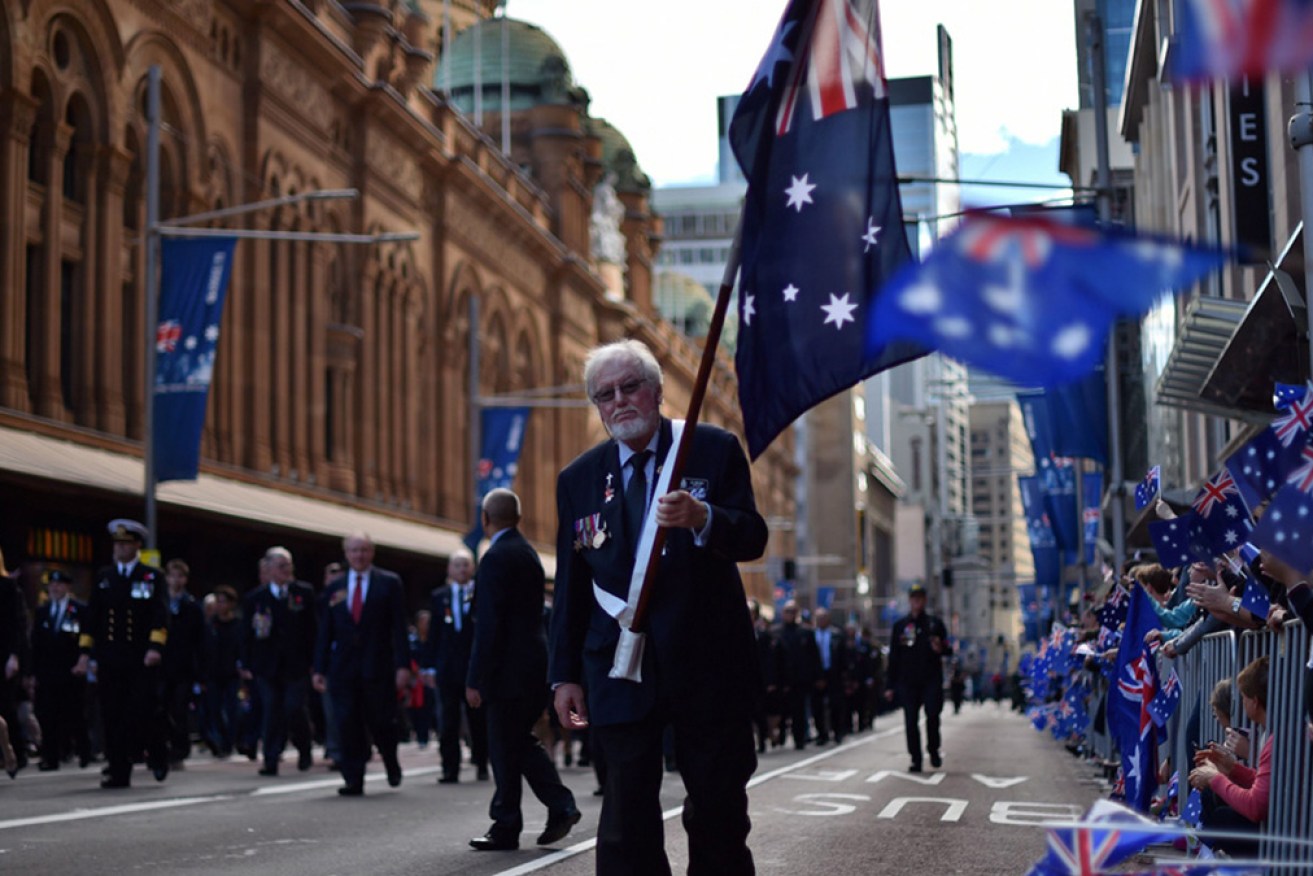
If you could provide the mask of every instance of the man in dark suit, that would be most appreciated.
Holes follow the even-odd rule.
[[[660,811],[664,728],[671,725],[678,764],[687,792],[682,822],[688,834],[690,872],[752,873],[746,784],[756,765],[752,718],[759,669],[752,626],[736,562],[753,560],[764,552],[768,531],[755,506],[748,462],[736,437],[706,424],[696,429],[681,482],[653,500],[651,488],[671,461],[672,423],[660,416],[662,373],[649,348],[635,341],[624,341],[592,350],[585,363],[584,382],[611,439],[582,454],[560,473],[557,492],[559,522],[550,673],[557,713],[563,727],[590,724],[608,765],[598,835],[597,872],[669,875]],[[654,582],[639,681],[610,677],[621,628],[607,608],[627,600],[646,507],[655,500],[654,523],[669,530]]]
[[[819,671],[811,695],[813,721],[816,729],[816,740],[818,745],[826,744],[832,735],[836,743],[841,742],[847,731],[846,692],[848,654],[843,632],[831,626],[829,610],[824,607],[817,607],[813,616],[815,627],[813,633],[819,665]]]
[[[909,591],[910,613],[894,622],[891,635],[885,697],[892,702],[896,696],[904,711],[907,748],[911,757],[910,772],[922,772],[922,752],[918,713],[925,707],[927,746],[932,767],[941,767],[940,715],[943,704],[943,683],[942,658],[947,646],[947,632],[943,621],[925,612],[927,597],[925,587],[915,583]]]
[[[169,724],[170,768],[179,769],[190,752],[191,722],[191,709],[193,694],[203,675],[202,664],[205,632],[203,612],[199,604],[187,591],[189,565],[181,559],[174,559],[165,564],[168,614],[168,637],[163,656],[164,689],[162,696]]]
[[[795,749],[803,751],[809,738],[807,715],[808,698],[818,676],[820,663],[813,632],[799,624],[799,608],[795,600],[788,600],[781,608],[781,622],[777,631],[777,637],[781,653],[783,714],[780,731],[781,744],[785,735],[785,724],[791,729]]]
[[[97,664],[97,681],[108,767],[101,788],[129,788],[134,761],[145,749],[147,764],[157,781],[163,781],[169,772],[167,722],[160,694],[163,681],[161,674],[162,655],[167,639],[167,606],[162,572],[140,561],[140,549],[148,532],[142,523],[119,518],[108,524],[113,543],[113,562],[97,572],[79,642],[81,653],[73,672],[84,677],[94,656]]]
[[[17,573],[9,573],[0,554],[0,718],[7,726],[17,760],[16,770],[23,768],[28,761],[22,728],[17,716],[17,701],[21,673],[30,660],[28,628],[26,608]]]
[[[92,760],[85,718],[85,680],[72,672],[79,658],[79,639],[87,605],[69,595],[71,577],[57,569],[50,573],[48,581],[48,603],[37,612],[32,631],[31,643],[36,715],[42,730],[41,759],[38,767],[42,771],[57,770],[70,747],[77,753],[81,767]]]
[[[456,549],[448,560],[448,582],[432,591],[430,607],[431,621],[424,662],[426,682],[435,688],[439,696],[441,721],[438,744],[443,773],[437,781],[441,784],[457,783],[459,779],[462,714],[466,717],[469,729],[472,759],[480,779],[488,779],[488,752],[485,714],[483,710],[469,705],[465,698],[466,682],[475,633],[476,618],[473,612],[475,583],[473,555],[464,549]]]
[[[403,774],[397,757],[398,693],[410,685],[409,655],[406,636],[404,587],[396,574],[373,566],[375,547],[368,534],[355,533],[343,539],[348,571],[328,585],[328,602],[317,637],[313,684],[321,692],[331,687],[334,719],[338,722],[342,757],[339,764],[345,785],[337,790],[341,796],[363,796],[363,782],[371,735],[385,766],[389,786],[400,786]]]
[[[263,708],[262,740],[264,764],[258,772],[264,776],[276,776],[289,733],[298,753],[298,770],[305,771],[312,766],[312,738],[307,708],[311,669],[316,641],[316,598],[312,585],[295,579],[292,554],[284,547],[271,547],[262,558],[268,577],[268,582],[248,593],[243,602],[240,660],[243,676],[257,683]]]
[[[479,850],[506,850],[518,848],[523,819],[521,810],[522,778],[548,810],[547,824],[537,843],[545,846],[563,839],[580,817],[573,795],[561,782],[554,764],[532,730],[548,702],[546,641],[543,626],[545,576],[538,554],[517,529],[521,514],[519,498],[508,489],[490,490],[482,504],[482,524],[491,541],[479,567],[475,638],[468,672],[466,697],[470,707],[486,709],[490,757],[496,788],[489,810],[494,823],[486,835],[472,839],[469,844]]]

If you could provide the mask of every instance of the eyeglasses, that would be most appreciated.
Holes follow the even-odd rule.
[[[619,396],[633,396],[647,383],[647,379],[632,379],[619,384],[601,389],[591,395],[592,402],[599,407],[614,400],[618,392]]]

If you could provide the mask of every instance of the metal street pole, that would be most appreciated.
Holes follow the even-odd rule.
[[[480,397],[480,383],[479,300],[476,294],[470,293],[468,309],[468,324],[469,366],[468,385],[469,407],[469,471],[471,475],[471,494],[477,497],[478,483],[478,467],[481,456],[481,417],[482,401]]]
[[[1125,558],[1125,517],[1120,415],[1120,380],[1117,353],[1117,329],[1115,325],[1107,339],[1106,372],[1109,436],[1109,465],[1108,488],[1111,494],[1112,530],[1115,569],[1119,575]],[[1096,12],[1087,12],[1085,18],[1089,59],[1092,67],[1093,101],[1095,119],[1097,168],[1096,185],[1098,192],[1097,202],[1100,220],[1106,223],[1111,219],[1110,165],[1107,114],[1106,70],[1101,18]],[[1083,527],[1083,508],[1080,522]]]
[[[1313,290],[1313,69],[1295,77],[1295,100],[1297,112],[1289,121],[1288,131],[1292,147],[1297,153],[1300,176],[1302,231],[1305,259],[1305,290]],[[1309,344],[1310,370],[1313,371],[1313,307],[1307,307]]]
[[[509,60],[510,47],[506,0],[501,3],[501,105],[500,109],[501,117],[501,146],[503,154],[509,157],[511,152],[511,134]]]
[[[158,545],[157,524],[155,434],[156,337],[158,317],[159,187],[159,171],[161,68],[157,65],[149,67],[147,83],[147,174],[144,284],[145,288],[144,335],[146,342],[144,346],[144,412],[145,524],[147,528],[146,548],[154,551]]]

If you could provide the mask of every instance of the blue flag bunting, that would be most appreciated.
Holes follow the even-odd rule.
[[[1057,544],[1049,518],[1044,506],[1043,494],[1038,477],[1017,477],[1026,518],[1029,541],[1034,560],[1036,583],[1039,587],[1052,593],[1056,591],[1061,579],[1061,564]]]
[[[1076,226],[1034,216],[1019,219],[978,213],[968,217],[919,264],[908,264],[889,280],[868,316],[868,345],[877,350],[896,341],[914,342],[1023,385],[1056,386],[1086,377],[1104,357],[1106,335],[1116,318],[1146,313],[1166,290],[1182,289],[1225,261],[1222,253],[1171,241]]]
[[[1097,542],[1101,519],[1102,471],[1082,472],[1083,524],[1083,534],[1086,564],[1093,566],[1095,562]]]
[[[236,238],[177,239],[163,238],[160,249],[161,270],[158,326],[156,330],[156,372],[153,400],[154,408],[153,437],[157,481],[194,480],[198,473],[201,435],[204,425],[208,392],[213,372],[223,308]]]
[[[1141,510],[1149,505],[1158,495],[1161,489],[1160,483],[1161,475],[1161,466],[1154,465],[1148,472],[1142,482],[1135,487],[1135,506],[1137,510]]]
[[[482,450],[476,473],[476,497],[473,528],[462,539],[473,554],[484,535],[481,514],[482,501],[492,489],[512,487],[517,470],[519,457],[530,411],[525,407],[505,408],[484,408],[481,412],[481,436]]]
[[[791,0],[786,9],[769,48],[739,104],[728,137],[749,185],[743,212],[737,365],[740,401],[749,453],[755,459],[786,426],[810,407],[870,375],[925,353],[917,344],[897,343],[866,351],[863,334],[867,311],[886,277],[912,257],[904,233],[882,64],[876,0]]]

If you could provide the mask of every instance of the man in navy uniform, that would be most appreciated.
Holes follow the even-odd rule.
[[[915,584],[909,590],[910,613],[894,622],[891,634],[885,696],[890,702],[896,697],[904,710],[906,741],[911,760],[909,772],[922,772],[922,751],[919,727],[919,713],[924,706],[926,721],[926,741],[932,767],[941,767],[940,713],[943,705],[942,657],[947,647],[947,630],[940,619],[926,613],[927,594],[923,585]]]
[[[37,718],[42,730],[41,759],[38,767],[42,771],[57,770],[70,746],[76,753],[82,767],[91,761],[90,747],[85,717],[85,679],[73,673],[79,657],[79,640],[87,609],[86,604],[70,596],[71,577],[63,571],[55,570],[48,575],[48,603],[36,613],[31,637],[32,673],[35,685],[35,706]]]
[[[752,719],[759,670],[752,625],[736,563],[760,557],[768,540],[765,522],[756,509],[747,459],[735,435],[707,424],[696,427],[682,480],[657,497],[652,489],[670,460],[674,424],[661,416],[662,372],[649,348],[628,339],[593,350],[584,363],[584,383],[611,438],[584,453],[561,471],[557,489],[559,528],[549,677],[562,727],[590,725],[607,765],[597,849],[598,873],[670,874],[663,843],[660,796],[663,771],[663,730],[671,725],[677,761],[687,792],[682,821],[689,837],[689,872],[752,873],[746,784],[756,765]],[[668,540],[658,560],[639,681],[610,677],[621,629],[607,608],[626,601],[646,509],[655,501],[655,524],[668,529]]]
[[[258,684],[263,711],[262,735],[263,765],[258,772],[264,776],[276,776],[289,735],[298,752],[298,770],[305,771],[312,766],[312,738],[308,712],[311,668],[316,644],[316,596],[310,584],[295,579],[292,555],[285,547],[268,548],[262,560],[269,580],[247,594],[243,602],[240,650],[243,675]]]
[[[192,701],[203,675],[202,665],[205,633],[203,609],[187,590],[190,572],[188,564],[180,559],[172,559],[165,564],[165,579],[167,587],[168,637],[163,656],[164,687],[162,697],[169,724],[170,767],[179,770],[190,753]]]
[[[401,579],[395,573],[373,566],[375,546],[366,533],[354,533],[343,540],[349,570],[327,586],[328,603],[321,620],[315,655],[313,683],[317,690],[331,689],[334,719],[338,722],[341,748],[340,770],[345,784],[337,792],[343,796],[363,796],[364,771],[372,738],[385,767],[389,786],[396,787],[402,783],[402,770],[397,757],[398,731],[398,691],[408,690],[411,681],[405,619],[405,595]]]
[[[93,658],[97,664],[97,681],[108,765],[101,788],[128,788],[134,762],[144,749],[147,763],[157,781],[164,781],[169,771],[167,725],[161,698],[161,661],[167,638],[166,588],[160,570],[143,564],[139,554],[147,534],[146,526],[130,519],[115,519],[108,526],[113,542],[113,562],[97,572],[79,642],[82,652],[73,672],[84,677]]]
[[[480,779],[488,779],[487,733],[484,710],[469,705],[465,698],[466,682],[475,633],[474,594],[474,556],[466,549],[455,549],[448,560],[448,581],[432,591],[430,605],[431,621],[424,662],[426,682],[435,688],[439,698],[441,721],[439,733],[439,751],[442,769],[438,782],[442,784],[458,783],[461,754],[460,739],[463,713],[466,717],[469,730],[472,759]]]
[[[517,528],[521,516],[519,498],[509,489],[493,489],[482,502],[482,524],[491,541],[478,572],[477,621],[467,680],[466,698],[470,706],[486,710],[490,757],[496,787],[489,811],[494,823],[486,835],[472,839],[470,845],[479,850],[508,850],[517,848],[523,821],[521,806],[523,780],[549,811],[546,826],[536,843],[547,846],[564,838],[581,818],[572,793],[562,784],[554,764],[532,729],[550,700],[547,684],[547,651],[543,624],[545,576],[538,554]]]

